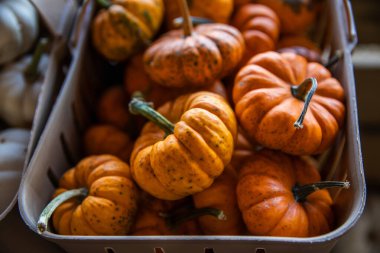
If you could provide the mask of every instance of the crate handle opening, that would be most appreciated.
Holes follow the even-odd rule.
[[[255,253],[266,253],[266,250],[263,248],[256,248]]]
[[[204,248],[204,253],[215,253],[214,249],[212,248]]]
[[[116,253],[116,251],[111,247],[105,247],[104,249],[106,253]]]
[[[154,253],[165,253],[164,249],[160,247],[156,247],[155,249],[154,247]]]

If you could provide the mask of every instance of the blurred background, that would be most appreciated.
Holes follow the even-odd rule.
[[[363,215],[353,229],[344,237],[340,240],[334,249],[332,253],[349,253],[353,252],[368,253],[376,253],[380,252],[380,148],[380,108],[378,95],[380,91],[380,0],[351,0],[355,17],[355,21],[359,39],[359,43],[353,54],[353,61],[355,74],[357,98],[361,140],[363,158],[368,192],[365,210]]]

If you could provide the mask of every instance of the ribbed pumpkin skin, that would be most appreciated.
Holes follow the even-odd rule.
[[[280,22],[277,14],[268,7],[263,5],[257,4],[246,4],[237,10],[233,17],[231,22],[233,26],[239,29],[242,34],[244,38],[246,47],[246,51],[244,57],[243,63],[245,63],[253,56],[259,53],[275,50],[277,41],[279,37],[280,31]]]
[[[199,217],[198,220],[200,227],[205,235],[239,235],[243,233],[245,229],[240,211],[237,205],[236,193],[237,177],[235,170],[231,166],[227,166],[224,171],[214,182],[210,187],[203,191],[193,195],[194,204],[196,208],[202,208],[209,207],[221,210],[226,216],[228,220],[219,220],[215,217],[208,215]]]
[[[198,92],[189,95],[185,95],[160,107],[158,111],[168,119],[175,124],[174,133],[164,137],[164,132],[157,126],[150,122],[145,125],[140,136],[136,141],[131,157],[131,169],[133,177],[140,187],[145,191],[159,199],[172,200],[180,199],[208,188],[216,177],[222,173],[225,167],[230,161],[232,155],[236,133],[236,121],[233,111],[222,97],[216,94],[208,92]]]
[[[231,14],[233,9],[233,0],[209,0],[205,1],[201,0],[188,0],[187,2],[190,13],[193,16],[207,18],[218,23],[228,23]],[[173,26],[172,22],[174,18],[180,17],[180,10],[178,6],[176,1],[170,0],[164,0],[165,10],[166,26],[171,29]]]
[[[168,101],[173,100],[182,95],[199,91],[208,91],[216,93],[226,98],[227,98],[227,92],[224,86],[220,81],[216,81],[210,85],[202,87],[194,87],[174,88],[170,88],[162,86],[151,80],[147,74],[144,69],[143,58],[142,54],[138,54],[133,57],[128,65],[126,66],[124,74],[124,86],[127,92],[132,95],[134,92],[139,91],[143,92],[144,96],[147,101],[153,102],[155,108],[159,107]]]
[[[76,198],[65,202],[56,209],[53,215],[53,224],[55,229],[59,234],[68,235],[124,235],[128,233],[134,219],[137,209],[137,202],[138,194],[137,189],[131,178],[130,170],[128,165],[112,155],[101,155],[99,156],[90,156],[83,159],[73,168],[64,173],[59,182],[59,187],[54,194],[55,196],[67,190],[83,187],[88,188],[90,194],[80,203]]]
[[[107,9],[100,10],[93,21],[92,28],[92,41],[96,49],[107,59],[113,61],[124,61],[140,47],[152,38],[158,30],[162,22],[164,9],[162,0],[112,0],[112,5]]]
[[[312,183],[319,182],[321,178],[316,168],[299,157],[293,156],[289,156],[279,152],[267,150],[264,150],[256,154],[244,165],[239,174],[239,179],[237,187],[237,196],[239,207],[242,212],[244,221],[248,229],[252,235],[268,236],[306,237],[317,236],[329,232],[333,227],[334,216],[331,207],[333,203],[331,196],[327,190],[319,190],[309,195],[304,202],[299,202],[295,200],[292,190],[295,185],[304,185]]]
[[[148,48],[144,55],[144,63],[145,69],[152,80],[163,86],[170,87],[194,87],[207,86],[229,74],[241,60],[245,47],[243,38],[239,31],[234,27],[222,24],[206,24],[195,27],[191,36],[184,37],[182,30],[173,30],[163,35]]]
[[[235,103],[235,111],[242,127],[250,138],[263,146],[296,155],[317,154],[327,149],[334,140],[344,120],[345,115],[344,96],[344,90],[338,81],[332,77],[330,72],[318,63],[308,63],[305,58],[292,53],[285,53],[267,52],[253,57],[247,65],[241,69],[236,78],[233,91],[233,99]],[[318,82],[318,87],[311,101],[303,123],[303,129],[296,129],[293,125],[298,118],[304,106],[304,102],[292,96],[290,85],[300,85],[307,77],[315,77]]]

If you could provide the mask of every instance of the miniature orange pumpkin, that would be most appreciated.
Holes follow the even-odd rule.
[[[224,220],[220,220],[214,216],[202,216],[197,219],[204,234],[209,235],[239,235],[243,233],[245,229],[244,223],[243,223],[240,211],[237,205],[236,195],[237,175],[235,171],[231,166],[227,166],[222,175],[219,176],[210,187],[203,191],[193,195],[194,204],[196,208],[215,208],[222,211],[227,218]]]
[[[240,62],[244,49],[244,41],[239,31],[234,27],[222,24],[209,24],[199,25],[193,30],[185,0],[177,0],[180,3],[183,19],[184,17],[183,30],[174,30],[163,35],[147,49],[144,55],[144,61],[145,69],[151,79],[163,86],[172,87],[195,87],[206,86],[223,77],[233,70],[236,65]]]
[[[153,102],[155,108],[156,108],[167,102],[176,98],[183,94],[192,93],[198,91],[208,91],[216,93],[226,98],[227,96],[227,92],[223,84],[219,81],[215,81],[210,85],[202,87],[196,88],[191,87],[177,88],[170,88],[159,85],[149,78],[144,69],[142,54],[138,54],[132,58],[130,62],[126,67],[124,74],[124,84],[126,91],[127,89],[128,94],[132,94],[137,91],[143,92],[145,98],[149,101]]]
[[[327,69],[318,63],[308,63],[304,57],[291,53],[285,53],[267,52],[253,57],[247,65],[241,69],[236,78],[233,91],[233,99],[235,103],[235,111],[242,127],[250,138],[261,145],[273,149],[281,150],[287,153],[300,155],[320,153],[328,148],[334,140],[343,122],[345,113],[344,98],[344,90],[340,84]]]
[[[242,128],[239,128],[238,131],[237,140],[235,144],[234,151],[231,160],[230,165],[235,171],[239,171],[242,166],[247,158],[251,156],[255,151],[254,145],[251,144],[242,132]]]
[[[92,155],[109,154],[113,155],[117,157],[125,162],[129,162],[129,161],[133,146],[133,143],[127,133],[111,125],[103,124],[97,124],[99,125],[94,125],[87,129],[84,136],[84,148],[87,155]]]
[[[233,0],[210,0],[206,1],[198,0],[187,0],[188,7],[191,15],[193,16],[206,18],[219,23],[228,23],[231,14],[233,9]],[[173,28],[173,23],[172,23],[174,19],[180,16],[180,10],[177,4],[175,4],[173,0],[164,0],[165,8],[166,25],[169,29]]]
[[[38,231],[42,233],[46,230],[49,217],[53,212],[53,224],[57,233],[65,235],[124,235],[128,233],[134,219],[137,209],[137,202],[138,194],[137,189],[131,178],[130,169],[128,165],[112,155],[100,155],[98,156],[90,156],[83,159],[73,168],[65,172],[59,182],[59,187],[54,194],[55,197],[44,210],[41,215],[38,224]],[[80,196],[84,199],[80,201],[69,199]]]
[[[236,11],[231,21],[232,25],[239,29],[242,34],[245,41],[246,51],[244,54],[243,65],[253,56],[259,53],[275,50],[280,31],[280,22],[276,13],[266,6],[258,4],[247,4],[244,5]]]
[[[199,92],[182,96],[173,101],[167,103],[158,109],[159,114],[151,108],[149,104],[140,99],[134,98],[130,104],[130,110],[134,113],[139,113],[156,123],[149,122],[143,128],[140,136],[136,141],[131,157],[131,169],[133,177],[137,183],[143,190],[160,199],[171,200],[180,199],[208,188],[213,182],[215,178],[221,174],[231,158],[236,134],[236,121],[234,113],[225,100],[219,95],[208,92]]]
[[[278,42],[277,47],[277,51],[281,53],[286,52],[292,52],[300,55],[304,57],[310,62],[317,62],[321,63],[322,62],[321,55],[321,51],[319,47],[305,35],[289,35],[285,36],[282,36]]]
[[[145,44],[153,37],[158,30],[161,24],[163,16],[164,8],[162,0],[147,0],[143,1],[129,0],[113,0],[109,1],[101,1],[107,3],[105,5],[106,9],[101,9],[94,19],[92,26],[92,42],[96,49],[106,58],[111,61],[124,61],[140,47]]]
[[[286,155],[280,152],[265,150],[262,151],[252,156],[250,160],[244,165],[239,174],[239,179],[236,191],[239,207],[242,212],[244,221],[251,234],[262,236],[279,236],[306,237],[317,236],[331,231],[334,225],[334,217],[332,209],[333,201],[329,193],[325,188],[334,187],[349,187],[349,182],[337,182],[333,181],[319,182],[321,179],[317,169],[305,160],[299,157]]]
[[[106,89],[99,99],[97,109],[97,116],[98,120],[102,123],[110,124],[121,129],[127,129],[129,124],[131,115],[128,110],[128,103],[129,99],[126,93],[121,85],[116,85]]]

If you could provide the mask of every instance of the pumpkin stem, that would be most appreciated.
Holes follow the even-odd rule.
[[[192,16],[190,17],[192,24],[198,25],[201,24],[207,24],[214,23],[214,21],[210,19],[202,17],[198,17]],[[172,23],[175,28],[178,28],[182,26],[184,22],[184,18],[182,17],[176,17],[172,22]]]
[[[112,7],[112,3],[108,0],[96,0],[97,4],[98,4],[103,8],[108,9],[111,5]]]
[[[324,67],[329,69],[333,66],[342,58],[344,54],[343,50],[337,50],[333,55],[328,61],[328,62],[324,64]]]
[[[88,192],[89,191],[85,188],[79,188],[77,189],[69,190],[62,193],[55,197],[44,209],[41,214],[37,223],[37,230],[39,234],[41,234],[46,231],[48,226],[48,222],[51,216],[54,212],[58,206],[59,206],[64,202],[72,198],[77,197],[83,197],[87,196]]]
[[[296,201],[301,202],[305,201],[308,195],[318,190],[329,188],[337,187],[347,189],[350,187],[350,183],[347,181],[344,182],[340,181],[325,181],[323,182],[319,182],[305,185],[301,186],[294,186],[292,190]]]
[[[182,25],[183,23],[183,29],[185,37],[190,36],[191,36],[193,28],[192,23],[192,21],[190,17],[190,14],[186,0],[177,0],[177,2],[180,8],[181,13],[183,20]]]
[[[302,124],[308,108],[310,101],[318,86],[317,81],[315,78],[311,77],[312,78],[308,78],[298,86],[294,85],[295,86],[291,86],[291,92],[294,97],[305,102],[304,105],[303,109],[299,117],[295,123],[294,122],[294,127],[298,129],[300,129],[304,126]]]
[[[152,103],[147,102],[145,101],[141,92],[136,92],[132,94],[132,99],[129,104],[129,111],[133,114],[137,115],[139,114],[145,117],[165,131],[166,135],[169,135],[174,133],[174,124],[172,123],[162,115],[158,112],[152,108]]]
[[[227,220],[227,218],[223,211],[219,209],[206,207],[204,208],[193,208],[186,212],[179,214],[175,213],[171,214],[165,213],[159,213],[159,215],[165,218],[168,226],[174,229],[176,228],[183,223],[189,220],[191,220],[200,217],[200,216],[209,215],[213,216],[219,220]]]
[[[38,43],[36,48],[33,54],[31,62],[27,66],[24,71],[24,76],[28,83],[33,83],[38,78],[40,74],[38,70],[39,63],[43,54],[46,52],[48,43],[49,42],[48,38],[41,38]]]

